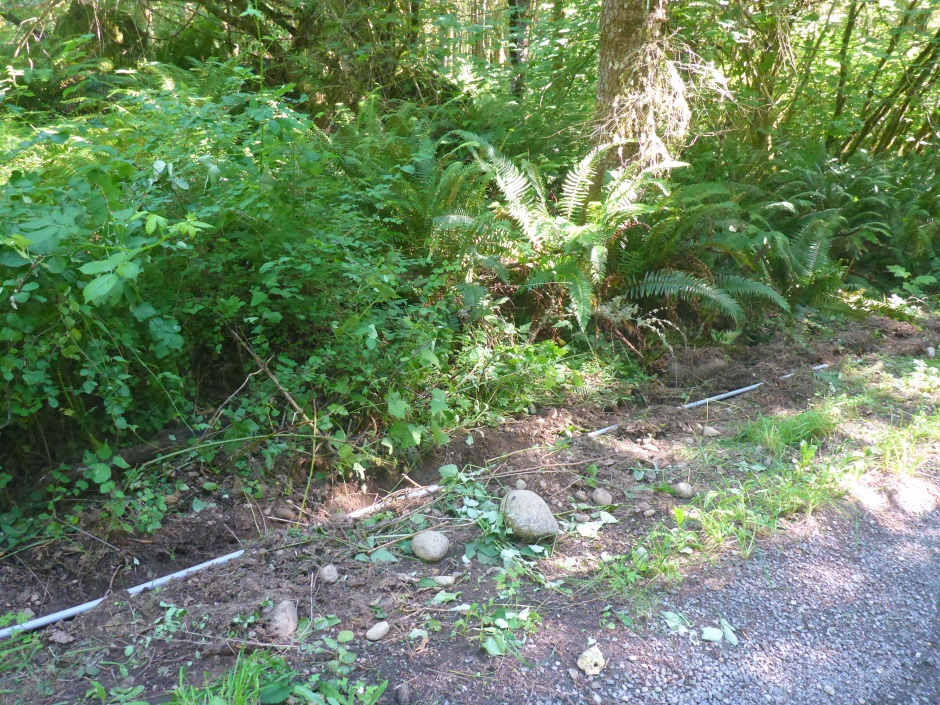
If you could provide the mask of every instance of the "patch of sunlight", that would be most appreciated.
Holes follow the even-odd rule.
[[[908,513],[920,515],[934,510],[937,505],[937,498],[934,494],[933,486],[920,478],[914,477],[907,477],[902,479],[894,494],[895,502]]]
[[[908,514],[919,516],[930,512],[937,508],[938,500],[935,487],[921,478],[913,477],[902,477],[898,482],[891,485],[890,490],[882,486],[872,486],[867,483],[855,483],[849,490],[850,494],[865,508],[875,513],[879,513],[891,509],[899,509]]]
[[[881,360],[864,367],[847,364],[843,369],[843,380],[860,391],[882,402],[915,401],[921,403],[929,401],[940,401],[940,360],[905,357]]]
[[[849,494],[864,508],[873,512],[882,512],[887,506],[887,499],[879,489],[866,484],[861,484],[855,483],[849,489]]]

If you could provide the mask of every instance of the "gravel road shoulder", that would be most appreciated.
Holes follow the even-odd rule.
[[[852,487],[851,500],[838,511],[803,520],[764,545],[746,561],[736,558],[698,570],[661,608],[683,613],[696,627],[715,626],[721,616],[737,627],[740,646],[691,641],[687,635],[662,634],[600,642],[611,663],[601,676],[590,682],[558,684],[553,697],[530,700],[547,703],[604,702],[747,705],[765,702],[790,705],[819,704],[940,703],[940,483],[921,474],[905,478],[871,475],[862,479]]]

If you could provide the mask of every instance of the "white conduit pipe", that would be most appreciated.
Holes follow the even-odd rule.
[[[0,639],[6,638],[14,633],[22,631],[31,631],[91,610],[107,598],[103,597],[56,613],[37,618],[25,623],[0,630]],[[175,579],[181,579],[209,567],[222,564],[239,557],[243,554],[244,550],[234,552],[148,582],[131,588],[127,592],[132,595],[157,587]]]
[[[692,409],[715,401],[719,401],[752,391],[764,385],[763,381],[755,384],[744,387],[705,399],[680,406],[681,409]],[[818,371],[828,368],[829,364],[825,363],[820,365],[814,366],[810,369]],[[779,377],[780,380],[788,379],[794,376],[797,372],[793,372]]]
[[[819,365],[811,367],[814,371],[819,371],[827,368],[830,366],[826,363]],[[792,377],[797,373],[792,372],[782,376],[778,379],[784,380],[782,379],[788,379]]]
[[[101,598],[49,615],[43,616],[22,624],[0,629],[0,639],[6,638],[17,632],[34,630],[62,620],[68,619],[91,610],[106,599]],[[243,555],[244,549],[217,558],[131,588],[127,592],[132,595],[157,587],[175,579],[181,579],[209,567],[226,563]],[[685,405],[677,408],[689,409],[736,396],[761,387],[765,383],[761,382]],[[347,514],[346,518],[354,519],[373,513],[395,500],[388,500]],[[421,488],[405,494],[404,498],[418,498],[435,493],[441,489],[437,484],[425,488]],[[585,434],[591,438],[619,429],[619,425],[613,425]],[[829,364],[823,364],[812,367],[815,372],[826,368]],[[779,379],[788,379],[797,373],[782,375]]]
[[[712,402],[719,401],[752,391],[762,386],[764,382],[761,382],[734,390],[705,399],[676,407],[682,409],[692,409]],[[618,429],[619,425],[616,424],[587,433],[586,436],[593,438]],[[826,363],[811,367],[815,371],[820,371],[830,366]],[[782,375],[779,379],[783,380],[788,379],[794,376],[797,372],[792,372],[788,374]]]
[[[711,402],[719,401],[752,391],[764,385],[763,381],[755,384],[734,390],[701,400],[683,405],[677,408],[690,409],[705,405]]]
[[[101,598],[52,614],[37,618],[22,624],[0,629],[0,639],[6,638],[17,632],[34,630],[62,620],[68,619],[91,610],[102,602],[106,598]],[[240,550],[128,589],[128,593],[132,595],[157,587],[175,579],[181,579],[211,566],[220,565],[237,558],[244,554],[244,550]],[[355,519],[372,513],[390,504],[398,498],[393,498],[347,514],[346,518]],[[431,486],[414,490],[405,494],[404,498],[420,498],[440,491],[441,487],[436,484]]]
[[[589,437],[593,438],[615,430],[619,428],[619,425],[613,425],[593,431],[586,434]]]

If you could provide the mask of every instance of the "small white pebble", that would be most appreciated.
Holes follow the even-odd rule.
[[[327,564],[319,569],[318,576],[321,581],[327,584],[334,584],[339,580],[340,576],[337,568],[332,564]]]

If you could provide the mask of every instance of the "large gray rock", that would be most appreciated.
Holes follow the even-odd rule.
[[[415,555],[422,560],[428,562],[436,562],[442,559],[446,554],[449,548],[449,540],[445,534],[436,531],[428,530],[418,533],[412,540],[412,549]]]
[[[559,531],[559,525],[545,501],[537,494],[529,490],[513,490],[504,497],[501,507],[505,525],[519,538],[526,541],[535,541],[539,539],[555,537]]]

